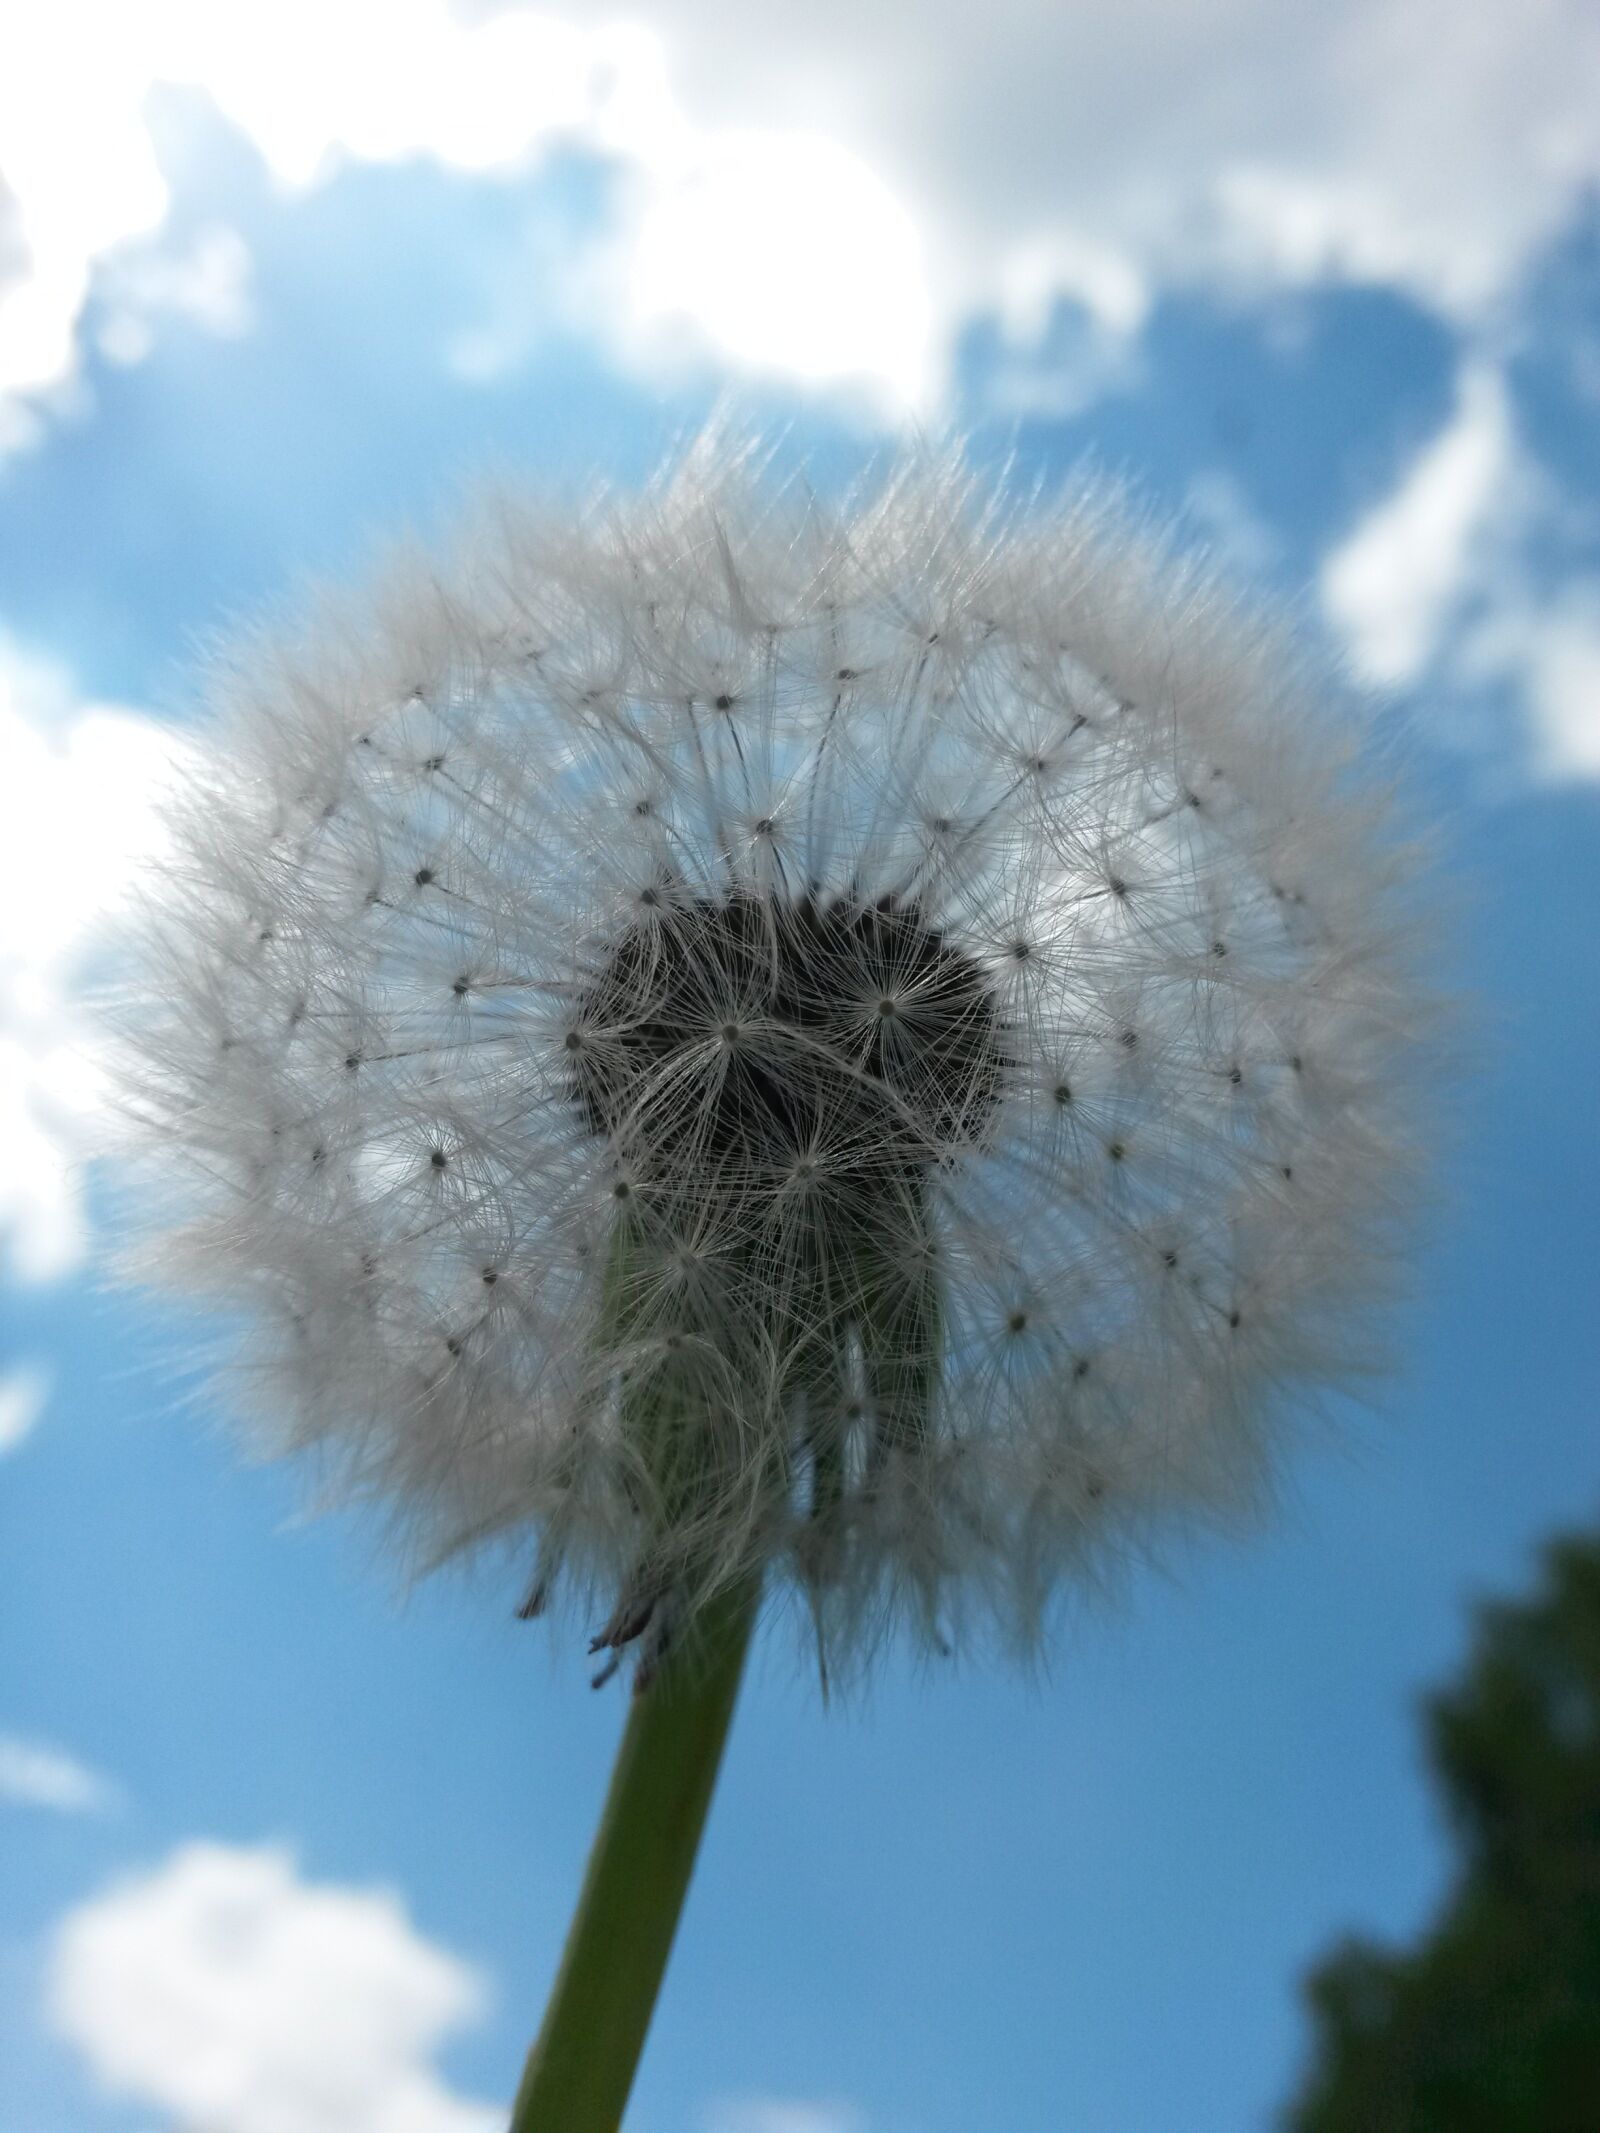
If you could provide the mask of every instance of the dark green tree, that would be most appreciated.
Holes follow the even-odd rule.
[[[1317,2032],[1313,2069],[1283,2122],[1296,2133],[1593,2133],[1600,2129],[1600,1536],[1559,1540],[1546,1551],[1544,1585],[1528,1603],[1485,1607],[1464,1679],[1425,1705],[1429,1754],[1462,1855],[1455,1883],[1434,1924],[1413,1951],[1396,1953],[1356,1939],[1345,1943],[1311,1973],[1306,1989]]]

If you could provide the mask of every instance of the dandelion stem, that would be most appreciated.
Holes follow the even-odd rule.
[[[670,1651],[633,1702],[557,1978],[514,2105],[510,2133],[617,2133],[689,1884],[736,1698],[756,1613],[758,1590],[751,1582],[710,1601],[688,1642]]]

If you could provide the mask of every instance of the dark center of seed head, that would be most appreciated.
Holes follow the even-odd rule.
[[[568,1058],[571,1092],[591,1131],[609,1138],[640,1172],[680,1191],[745,1183],[760,1187],[797,1175],[801,1153],[824,1148],[836,1194],[911,1188],[936,1161],[957,1154],[979,1136],[999,1097],[1003,1066],[999,1023],[983,973],[908,901],[768,900],[753,896],[676,903],[670,924],[634,927],[624,934],[580,1003],[583,1045]]]

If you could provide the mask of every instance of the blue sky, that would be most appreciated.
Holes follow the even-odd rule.
[[[780,1636],[759,1652],[628,2125],[639,2133],[1226,2133],[1271,2123],[1306,2048],[1296,1980],[1338,1931],[1414,1932],[1441,1894],[1449,1856],[1417,1758],[1413,1698],[1464,1650],[1471,1597],[1525,1578],[1545,1532],[1596,1514],[1600,858],[1600,128],[1582,93],[1599,31],[1585,9],[1481,7],[1469,41],[1420,0],[1337,6],[1314,30],[1246,0],[1198,16],[1149,0],[1100,26],[1015,0],[984,11],[752,7],[721,35],[695,0],[662,0],[613,30],[598,11],[248,8],[209,28],[175,4],[122,19],[83,0],[13,38],[0,108],[0,727],[14,774],[0,800],[0,1622],[0,2121],[41,2133],[488,2133],[511,2091],[557,1955],[623,1708],[485,1572],[400,1594],[372,1527],[305,1516],[298,1476],[243,1466],[194,1383],[205,1328],[104,1286],[115,1210],[89,1164],[97,1090],[78,1000],[104,906],[154,839],[147,798],[188,712],[184,664],[212,630],[312,573],[347,569],[399,522],[427,527],[483,468],[636,480],[670,440],[726,398],[828,483],[907,423],[964,428],[974,456],[1026,483],[1091,458],[1287,598],[1375,690],[1454,889],[1449,975],[1476,1003],[1395,1381],[1301,1450],[1272,1527],[1244,1543],[1182,1546],[1073,1625],[1049,1682],[892,1660],[867,1697],[826,1712]]]

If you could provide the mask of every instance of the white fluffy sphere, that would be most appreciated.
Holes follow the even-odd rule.
[[[649,492],[566,513],[499,500],[442,563],[397,559],[364,596],[238,639],[213,667],[214,732],[178,812],[177,849],[144,922],[131,1096],[164,1216],[152,1253],[165,1276],[247,1308],[253,1332],[235,1384],[274,1447],[321,1446],[340,1485],[391,1500],[428,1559],[495,1537],[527,1535],[532,1611],[567,1578],[610,1611],[597,1643],[653,1657],[713,1589],[752,1572],[801,1592],[835,1656],[905,1607],[936,1641],[974,1599],[1026,1637],[1094,1538],[1166,1509],[1216,1514],[1256,1494],[1285,1400],[1365,1369],[1411,1167],[1410,1068],[1426,1016],[1408,954],[1409,861],[1343,718],[1285,640],[1094,500],[1007,514],[953,467],[912,460],[836,511],[777,488],[726,449],[705,445]]]

